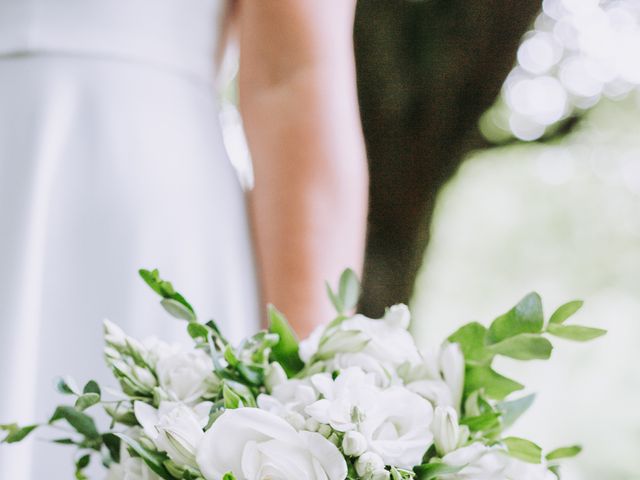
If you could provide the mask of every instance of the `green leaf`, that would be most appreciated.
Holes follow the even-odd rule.
[[[101,395],[101,391],[99,386],[97,382],[93,380],[90,380],[90,381],[86,383],[83,389],[83,394],[93,393],[97,394],[99,396]]]
[[[578,311],[583,305],[583,300],[576,300],[564,304],[557,309],[551,316],[549,322],[555,324],[561,324],[567,319]]]
[[[264,382],[264,371],[261,367],[257,367],[240,362],[236,365],[236,369],[245,380],[251,384],[255,386],[259,387],[263,386]]]
[[[472,432],[487,431],[491,431],[499,427],[500,427],[500,418],[501,414],[498,412],[487,412],[478,416],[470,417],[463,418],[459,423],[463,425],[467,425]]]
[[[112,433],[106,433],[102,435],[102,440],[107,449],[108,450],[112,460],[117,463],[121,462],[120,461],[121,441],[119,437]]]
[[[193,322],[189,322],[187,326],[187,331],[192,338],[195,339],[201,338],[206,342],[208,338],[209,332],[206,326],[199,323]]]
[[[142,279],[158,294],[165,299],[170,299],[177,302],[190,311],[195,320],[195,312],[193,308],[180,293],[176,292],[170,282],[161,279],[159,272],[156,268],[152,271],[141,269],[140,268],[139,273]],[[170,314],[175,315],[167,307],[163,302],[163,306],[168,310]]]
[[[550,461],[564,458],[568,458],[573,457],[577,455],[582,451],[582,447],[578,445],[573,445],[575,446],[564,447],[556,449],[546,455],[546,459]]]
[[[360,284],[357,276],[352,269],[347,269],[342,272],[339,281],[339,287],[338,292],[344,311],[351,311],[356,307],[360,294]]]
[[[477,322],[473,322],[463,326],[451,335],[448,339],[450,343],[458,343],[462,350],[466,363],[473,365],[486,365],[490,364],[493,358],[494,354],[487,349],[485,342],[487,331],[486,327]]]
[[[466,369],[465,378],[465,393],[468,394],[478,390],[483,389],[487,397],[497,400],[502,400],[507,396],[513,392],[525,388],[522,384],[503,376],[496,372],[491,367],[485,366],[471,366]]]
[[[223,386],[223,392],[224,404],[225,408],[230,409],[234,409],[241,408],[244,404],[240,395],[239,395],[225,383]]]
[[[279,338],[278,343],[272,347],[271,354],[272,360],[277,361],[283,368],[290,378],[304,368],[304,364],[300,358],[299,353],[298,341],[292,329],[284,316],[273,306],[269,304],[268,311],[270,321],[269,332],[278,334]]]
[[[553,347],[550,341],[538,334],[526,333],[513,336],[492,345],[488,348],[491,352],[519,360],[544,359],[550,358]]]
[[[528,440],[516,437],[509,437],[502,440],[501,441],[507,449],[509,455],[529,463],[539,464],[541,461],[542,449],[534,443]]]
[[[76,385],[72,378],[66,377],[61,377],[56,380],[56,387],[57,391],[61,393],[66,395],[73,394],[78,394],[78,390]]]
[[[328,282],[325,282],[327,293],[328,296],[337,313],[340,314],[345,310],[344,306],[338,294],[335,293],[331,287]]]
[[[224,474],[222,480],[236,480],[236,478],[232,472],[228,472]]]
[[[75,408],[82,411],[100,402],[100,396],[96,393],[88,393],[82,395],[78,397],[75,403]]]
[[[575,341],[580,341],[582,342],[591,340],[605,335],[607,331],[603,329],[573,325],[563,325],[551,323],[547,327],[547,331],[554,336]]]
[[[39,426],[36,424],[23,427],[20,427],[16,424],[11,424],[9,425],[1,425],[0,430],[4,430],[8,432],[8,435],[0,443],[8,443],[8,444],[20,442]]]
[[[504,430],[514,424],[517,419],[527,410],[531,407],[535,399],[535,394],[531,394],[524,397],[510,401],[502,402],[497,405],[498,410],[502,412],[502,424]]]
[[[82,470],[88,466],[90,462],[91,458],[91,454],[87,454],[82,456],[76,461],[76,470]]]
[[[147,465],[151,470],[165,480],[174,480],[173,478],[166,469],[163,463],[168,457],[164,454],[148,450],[142,446],[139,442],[124,434],[120,433],[113,433],[128,445]]]
[[[508,312],[494,320],[489,328],[488,337],[488,342],[492,344],[497,343],[507,338],[523,333],[539,333],[543,330],[544,322],[542,304],[540,297],[537,293],[531,293],[526,296],[513,308]]]
[[[185,320],[189,322],[193,322],[196,320],[193,312],[183,305],[183,304],[172,298],[163,298],[160,303],[169,314],[175,318],[182,320]]]
[[[92,418],[71,406],[58,406],[53,415],[49,421],[49,424],[61,419],[65,419],[76,431],[90,439],[97,439],[100,435]]]
[[[443,475],[450,474],[455,474],[464,468],[464,466],[453,466],[438,462],[433,462],[431,463],[425,464],[414,467],[415,476],[415,480],[434,480]]]

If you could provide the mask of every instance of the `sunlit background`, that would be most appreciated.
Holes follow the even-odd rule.
[[[564,480],[640,480],[640,260],[640,0],[546,0],[531,30],[523,37],[514,68],[505,81],[501,97],[481,120],[480,128],[489,141],[503,146],[475,153],[467,159],[454,179],[441,191],[433,226],[433,236],[413,299],[414,331],[421,344],[434,344],[463,323],[473,320],[488,322],[508,309],[532,289],[541,293],[548,313],[565,301],[579,297],[587,302],[577,318],[581,324],[607,328],[610,334],[588,345],[554,339],[557,347],[550,362],[505,361],[498,365],[502,372],[513,375],[539,396],[528,416],[515,426],[513,433],[525,435],[550,449],[581,442],[585,449],[581,457],[565,462],[562,472]],[[226,91],[223,115],[227,147],[246,184],[251,185],[249,158],[234,103],[235,91],[232,85]]]

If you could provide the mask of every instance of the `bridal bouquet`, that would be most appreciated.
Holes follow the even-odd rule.
[[[66,421],[75,433],[53,441],[77,448],[76,479],[86,479],[84,470],[93,458],[108,468],[107,479],[258,480],[379,480],[484,479],[545,480],[558,478],[558,460],[579,454],[580,446],[563,447],[546,453],[530,440],[504,435],[504,431],[532,404],[533,395],[511,398],[523,385],[494,371],[492,361],[498,355],[524,360],[550,358],[552,347],[548,335],[585,342],[604,334],[603,330],[564,323],[582,305],[578,300],[559,307],[545,323],[540,297],[533,292],[486,327],[476,322],[461,327],[438,348],[419,351],[407,330],[410,313],[405,305],[390,306],[381,320],[351,314],[359,294],[359,282],[351,270],[344,272],[336,289],[327,288],[337,312],[336,318],[299,343],[283,316],[274,307],[269,308],[270,328],[231,346],[214,322],[199,323],[190,304],[154,271],[141,270],[141,276],[162,298],[161,303],[171,315],[184,320],[194,343],[190,349],[153,339],[138,341],[107,320],[104,325],[106,361],[121,389],[108,396],[94,380],[79,389],[71,380],[59,380],[58,389],[72,399],[69,405],[59,405],[45,426]],[[19,426],[2,424],[6,443],[19,442],[41,425]],[[88,411],[100,405],[112,419],[109,428],[102,432]]]

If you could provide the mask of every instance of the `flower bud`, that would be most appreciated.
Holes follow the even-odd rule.
[[[310,417],[306,419],[305,424],[305,430],[312,432],[317,432],[320,426],[320,425],[318,421],[311,417]]]
[[[362,455],[366,450],[367,446],[367,442],[365,437],[360,433],[356,431],[349,431],[345,433],[342,443],[342,448],[345,455],[350,456],[358,457]]]
[[[299,413],[294,411],[290,411],[286,413],[284,418],[294,429],[298,430],[302,430],[305,425],[305,420],[303,416]]]
[[[451,407],[439,407],[435,409],[433,421],[431,427],[432,432],[434,435],[434,442],[437,452],[443,456],[452,451],[458,448],[462,436],[456,411]]]
[[[104,338],[106,343],[111,345],[115,347],[125,347],[126,345],[127,336],[121,328],[114,323],[104,318],[103,323]]]
[[[265,378],[265,385],[268,391],[272,392],[275,387],[286,382],[287,380],[287,376],[282,366],[278,362],[274,362],[269,365],[267,374]]]
[[[133,366],[133,373],[136,378],[141,384],[150,389],[153,389],[157,384],[155,376],[147,369],[139,366]]]
[[[405,331],[408,327],[410,322],[410,314],[409,310],[407,306],[403,304],[397,304],[388,308],[384,316],[384,321],[391,326],[398,328],[405,329]]]
[[[373,472],[370,476],[370,480],[389,480],[391,476],[389,471],[385,470],[387,469],[384,469]]]
[[[357,472],[359,476],[363,477],[368,478],[372,476],[376,473],[384,469],[385,465],[381,457],[375,453],[368,451],[363,454],[359,457],[355,463],[355,467]]]
[[[326,424],[323,424],[319,426],[318,431],[323,437],[327,438],[331,435],[332,431],[332,430],[330,426]]]

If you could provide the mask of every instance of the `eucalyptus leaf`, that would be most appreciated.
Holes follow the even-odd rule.
[[[503,430],[514,424],[517,419],[526,411],[529,409],[535,400],[536,396],[535,394],[531,394],[515,400],[502,402],[497,405],[497,407],[502,413],[502,420]]]
[[[542,449],[534,443],[526,439],[515,437],[509,437],[501,440],[507,449],[509,455],[529,463],[539,464],[541,461]]]
[[[56,380],[56,389],[61,393],[66,395],[73,394],[78,394],[78,388],[74,381],[69,377],[61,377]]]
[[[164,309],[171,315],[175,318],[188,321],[189,322],[193,322],[196,320],[195,316],[193,312],[178,301],[172,298],[164,298],[160,302]]]
[[[506,313],[494,320],[490,326],[487,339],[490,344],[499,342],[507,338],[524,333],[541,333],[544,325],[543,312],[541,298],[537,293],[533,292],[524,297],[518,304]]]
[[[550,341],[538,334],[522,333],[505,339],[498,343],[493,344],[488,348],[491,352],[519,360],[546,359],[550,358],[553,347]]]
[[[345,309],[343,304],[338,294],[335,293],[327,281],[325,283],[327,294],[331,302],[335,309],[338,314],[342,314]]]
[[[240,408],[244,406],[241,395],[239,395],[232,389],[226,384],[223,384],[223,392],[224,404],[225,408],[230,409],[235,409]]]
[[[90,381],[86,383],[83,389],[83,394],[93,393],[97,394],[99,397],[101,394],[101,390],[97,382],[93,380],[90,380]]]
[[[592,340],[607,334],[606,330],[597,328],[574,325],[565,325],[550,323],[547,327],[547,331],[554,336],[570,340],[583,342]]]
[[[465,417],[460,420],[460,424],[468,426],[471,432],[492,431],[500,427],[500,420],[501,414],[498,412],[487,412],[480,415],[472,417]]]
[[[10,444],[19,442],[26,438],[30,433],[40,426],[36,424],[23,427],[18,427],[17,424],[7,425],[3,425],[0,429],[8,431],[8,435],[3,439],[1,443],[6,443]]]
[[[195,312],[193,308],[180,293],[176,292],[171,283],[160,278],[158,268],[151,271],[144,269],[140,269],[139,273],[142,279],[158,294],[165,299],[171,299],[179,303],[192,313],[195,320]]]
[[[465,379],[465,392],[468,394],[478,390],[484,390],[486,396],[496,400],[502,400],[507,396],[515,391],[523,389],[523,385],[496,372],[491,367],[485,366],[474,366],[466,368]]]
[[[58,406],[48,423],[52,423],[61,419],[65,420],[79,433],[90,439],[96,439],[100,437],[100,435],[92,418],[73,407],[69,406]]]
[[[556,449],[546,455],[546,459],[550,461],[565,458],[569,458],[573,457],[577,455],[582,451],[582,447],[578,445],[573,445],[575,446],[564,447]]]
[[[486,327],[477,322],[472,322],[461,327],[448,338],[449,342],[459,344],[463,353],[466,363],[472,365],[490,365],[494,355],[491,351],[487,349],[485,342],[487,331]]]
[[[87,393],[78,397],[75,403],[75,408],[81,411],[86,409],[100,402],[100,395],[96,393]]]
[[[193,322],[189,322],[187,326],[187,331],[193,339],[202,339],[206,342],[208,338],[209,332],[206,326],[199,323]]]
[[[579,300],[575,300],[564,304],[557,309],[551,316],[549,322],[555,324],[561,324],[571,316],[577,312],[583,305],[583,301]]]

